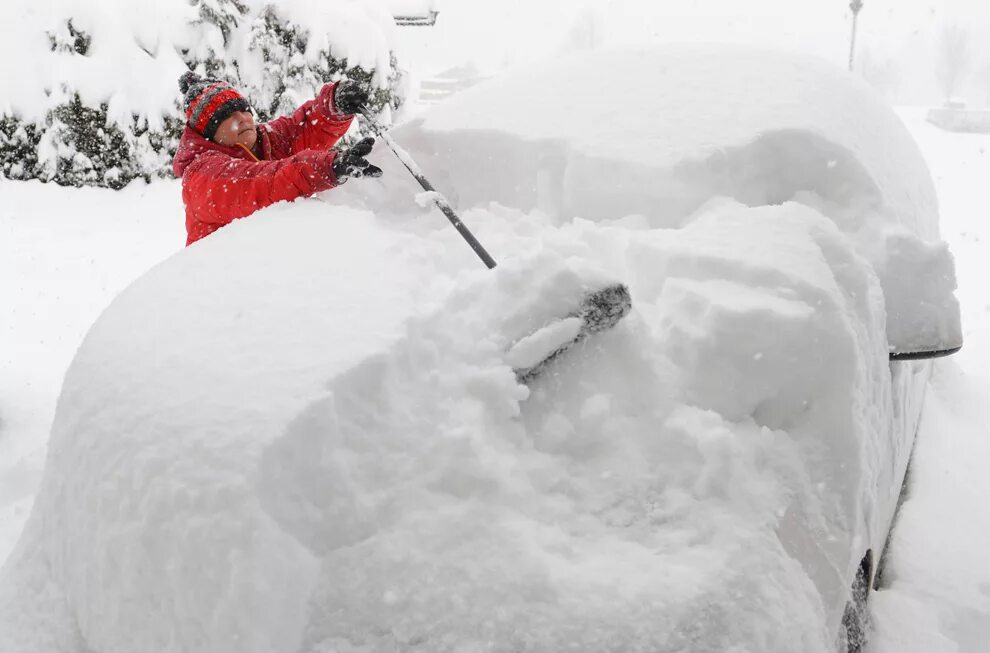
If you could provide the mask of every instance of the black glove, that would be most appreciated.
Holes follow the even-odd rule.
[[[381,169],[373,165],[365,158],[372,150],[375,141],[374,137],[366,137],[349,149],[339,151],[336,155],[332,166],[333,172],[338,180],[342,181],[350,177],[381,177],[383,173]]]
[[[351,115],[358,113],[367,103],[369,99],[369,93],[363,86],[353,81],[347,80],[339,81],[334,90],[334,104],[339,113]]]

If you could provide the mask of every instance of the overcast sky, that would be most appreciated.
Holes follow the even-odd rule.
[[[688,41],[761,43],[809,52],[845,66],[848,55],[851,18],[848,0],[437,0],[441,16],[435,29],[403,32],[403,40],[410,45],[424,75],[470,60],[487,69],[497,69],[560,53],[567,42],[586,32],[600,44]],[[990,0],[865,0],[860,16],[857,55],[865,63],[883,69],[878,74],[891,76],[890,91],[902,103],[938,102],[934,62],[939,33],[946,24],[963,24],[971,31],[972,69],[967,91],[979,104],[990,91],[990,83],[981,83],[976,75],[990,76]]]

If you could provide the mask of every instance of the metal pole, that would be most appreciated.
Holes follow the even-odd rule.
[[[858,15],[863,6],[863,0],[852,0],[849,6],[853,14],[852,28],[848,66],[851,73],[854,69],[855,48],[856,42]]]
[[[417,181],[424,190],[432,194],[431,200],[441,211],[487,267],[492,270],[496,265],[495,261],[455,212],[445,197],[435,189],[409,154],[394,141],[391,136],[377,121],[369,109],[363,108],[361,112],[367,124],[378,136],[382,138],[398,159]]]

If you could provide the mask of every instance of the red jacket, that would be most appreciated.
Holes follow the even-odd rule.
[[[338,184],[332,169],[335,153],[329,150],[349,128],[353,117],[337,113],[333,103],[334,84],[327,84],[316,98],[302,105],[290,116],[283,116],[258,127],[262,160],[241,146],[227,147],[209,140],[187,126],[182,135],[173,163],[173,173],[182,179],[182,194],[186,212],[187,246],[233,221],[279,201],[292,200],[326,190]]]

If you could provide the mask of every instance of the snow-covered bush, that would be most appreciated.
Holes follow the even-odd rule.
[[[401,101],[400,84],[402,79],[394,55],[371,62],[360,59],[355,61],[337,54],[334,42],[325,35],[312,30],[307,23],[309,16],[297,17],[280,5],[265,4],[247,28],[241,55],[235,63],[237,78],[233,79],[252,100],[255,111],[264,121],[292,111],[301,103],[314,96],[323,84],[343,78],[359,81],[373,88],[371,107],[379,111],[387,105],[397,109]],[[377,50],[388,52],[386,44],[382,42]]]
[[[390,47],[392,25],[390,14],[378,5],[354,0],[294,0],[276,3],[260,0],[163,0],[150,7],[121,0],[97,0],[84,5],[68,0],[56,0],[39,7],[29,0],[15,0],[12,11],[19,28],[0,48],[0,174],[13,179],[39,179],[67,185],[97,185],[118,188],[137,178],[167,176],[184,120],[176,79],[187,69],[229,81],[244,92],[262,120],[269,120],[311,98],[324,83],[344,78],[362,81],[373,87],[373,108],[398,107],[402,101],[401,74]]]

